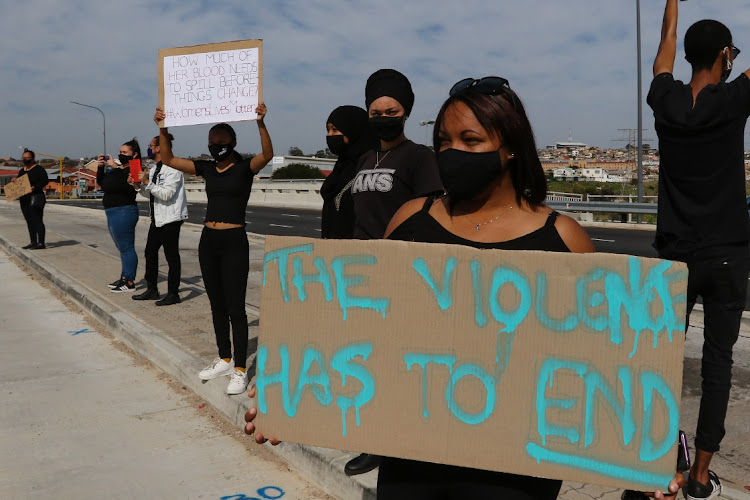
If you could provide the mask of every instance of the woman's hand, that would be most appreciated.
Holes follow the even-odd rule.
[[[161,122],[166,118],[166,114],[164,112],[163,108],[159,107],[156,107],[156,111],[153,119],[157,125],[158,126],[160,126],[160,122]],[[160,128],[164,128],[166,127],[162,127]]]
[[[128,174],[127,182],[133,187],[137,189],[138,189],[139,185],[139,182],[137,182],[133,179],[131,174]]]
[[[143,185],[147,185],[149,184],[148,175],[148,171],[144,169],[143,171],[142,169],[139,175],[139,180]]]
[[[105,163],[105,156],[103,155],[99,155],[97,156],[98,166],[100,167],[104,167]]]
[[[256,443],[261,444],[265,443],[267,441],[275,446],[279,444],[279,440],[273,437],[267,438],[257,431],[253,421],[257,415],[257,408],[252,407],[247,410],[245,417],[245,421],[247,422],[244,429],[245,433],[249,435],[254,435]],[[254,398],[256,394],[256,388],[253,383],[248,393],[248,397]]]
[[[114,162],[114,158],[110,155],[107,156],[106,164],[112,168],[118,168],[121,167]]]
[[[256,112],[258,116],[257,120],[262,123],[267,112],[267,108],[265,104],[261,101],[256,108]]]

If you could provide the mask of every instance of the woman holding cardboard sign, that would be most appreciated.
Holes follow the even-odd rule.
[[[544,205],[546,194],[546,180],[537,155],[533,133],[522,103],[503,78],[488,77],[480,79],[467,78],[453,86],[436,119],[433,139],[441,178],[448,195],[424,197],[407,202],[396,212],[385,233],[385,238],[409,241],[456,244],[483,249],[541,250],[563,252],[593,252],[594,248],[585,231],[571,218],[561,215]],[[525,499],[557,499],[562,481],[395,458],[384,458],[380,466],[377,497],[385,499],[500,498]],[[267,440],[252,424],[258,409],[247,410],[245,431],[261,443]],[[669,485],[670,491],[677,492],[682,475]],[[497,453],[503,453],[503,443],[497,443]],[[255,397],[255,388],[251,388],[249,396]],[[663,497],[662,492],[654,492],[657,498]],[[270,438],[273,445],[278,439]]]
[[[240,394],[246,390],[248,383],[246,368],[248,340],[248,330],[245,301],[249,263],[249,247],[245,228],[245,213],[254,177],[273,157],[272,143],[264,122],[267,107],[261,102],[256,109],[262,152],[251,159],[243,159],[235,150],[237,143],[235,130],[226,123],[217,124],[210,129],[208,136],[208,148],[214,160],[191,160],[174,157],[170,145],[167,128],[160,128],[161,159],[164,164],[188,174],[199,175],[205,179],[205,188],[208,201],[204,225],[199,245],[199,260],[207,295],[210,301],[219,357],[199,373],[199,379],[208,380],[227,375],[231,376],[226,392],[230,394]],[[157,106],[154,119],[158,126],[165,118],[165,113]],[[232,333],[232,342],[230,342],[230,322]]]
[[[43,222],[43,212],[46,201],[44,190],[49,181],[48,176],[44,168],[35,162],[35,154],[32,150],[25,149],[22,156],[23,168],[20,169],[16,178],[12,179],[12,182],[26,174],[32,189],[31,193],[24,195],[19,199],[22,212],[27,224],[30,239],[30,243],[22,248],[27,249],[45,249],[45,226]]]
[[[134,282],[138,263],[138,258],[134,247],[135,235],[135,229],[139,216],[136,200],[136,189],[127,181],[133,166],[139,169],[141,156],[140,146],[137,140],[133,139],[121,145],[118,157],[120,164],[115,163],[111,156],[98,156],[97,182],[104,192],[103,203],[106,213],[109,232],[120,254],[121,260],[121,274],[119,279],[108,285],[113,293],[132,292],[136,290]]]

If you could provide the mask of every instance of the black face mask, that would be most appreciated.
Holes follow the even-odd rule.
[[[373,117],[368,120],[370,128],[378,138],[384,141],[391,141],[399,137],[403,133],[404,127],[404,117],[402,116],[393,117],[387,116],[382,116],[378,117]]]
[[[208,146],[209,151],[211,155],[217,162],[221,162],[225,160],[230,157],[233,152],[233,146],[230,144],[213,144]]]
[[[26,166],[30,166],[34,164],[33,160],[29,159],[23,159],[23,164]]]
[[[339,155],[343,154],[346,150],[348,145],[344,140],[344,135],[331,135],[330,136],[326,136],[326,140],[328,148],[333,154]]]
[[[118,157],[119,160],[122,165],[125,165],[129,163],[129,161],[133,159],[133,156],[119,154]]]
[[[490,183],[502,174],[502,161],[498,151],[478,153],[452,149],[447,149],[438,153],[437,157],[439,173],[444,187],[453,202],[473,199],[487,189]]]

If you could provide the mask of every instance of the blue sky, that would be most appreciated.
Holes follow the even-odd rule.
[[[309,154],[325,147],[324,122],[331,110],[341,104],[364,105],[364,85],[369,74],[381,67],[397,68],[409,77],[417,97],[406,131],[408,138],[423,143],[429,130],[418,122],[433,119],[452,84],[467,76],[499,75],[508,78],[526,105],[540,147],[573,136],[573,140],[603,147],[622,147],[620,129],[637,127],[636,16],[634,0],[528,0],[512,2],[389,0],[374,2],[335,0],[260,1],[154,0],[117,1],[67,0],[32,0],[0,4],[0,17],[3,21],[0,86],[4,98],[0,105],[0,156],[20,157],[19,145],[59,156],[79,157],[100,154],[102,147],[102,121],[100,113],[68,103],[73,100],[100,107],[105,112],[108,152],[116,154],[120,144],[136,136],[144,147],[157,130],[151,119],[157,100],[157,51],[163,48],[257,38],[264,39],[263,96],[269,110],[267,121],[277,155],[296,145]],[[750,4],[750,3],[688,0],[680,3],[679,40],[691,23],[703,18],[721,19],[733,31],[735,44],[745,50],[738,58],[732,78],[750,66]],[[664,0],[642,0],[641,11],[644,101],[651,78],[651,67],[658,44]],[[208,125],[173,128],[176,155],[195,155],[206,151]],[[240,152],[259,152],[258,130],[253,122],[236,124]],[[688,81],[690,74],[680,40],[675,75]],[[644,102],[644,137],[654,137],[652,114]]]

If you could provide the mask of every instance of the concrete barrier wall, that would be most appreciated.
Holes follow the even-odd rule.
[[[254,181],[248,205],[254,205],[297,208],[322,209],[323,203],[320,193],[320,188],[322,184],[322,180],[314,181]],[[207,203],[204,182],[186,182],[187,201],[193,203]]]

